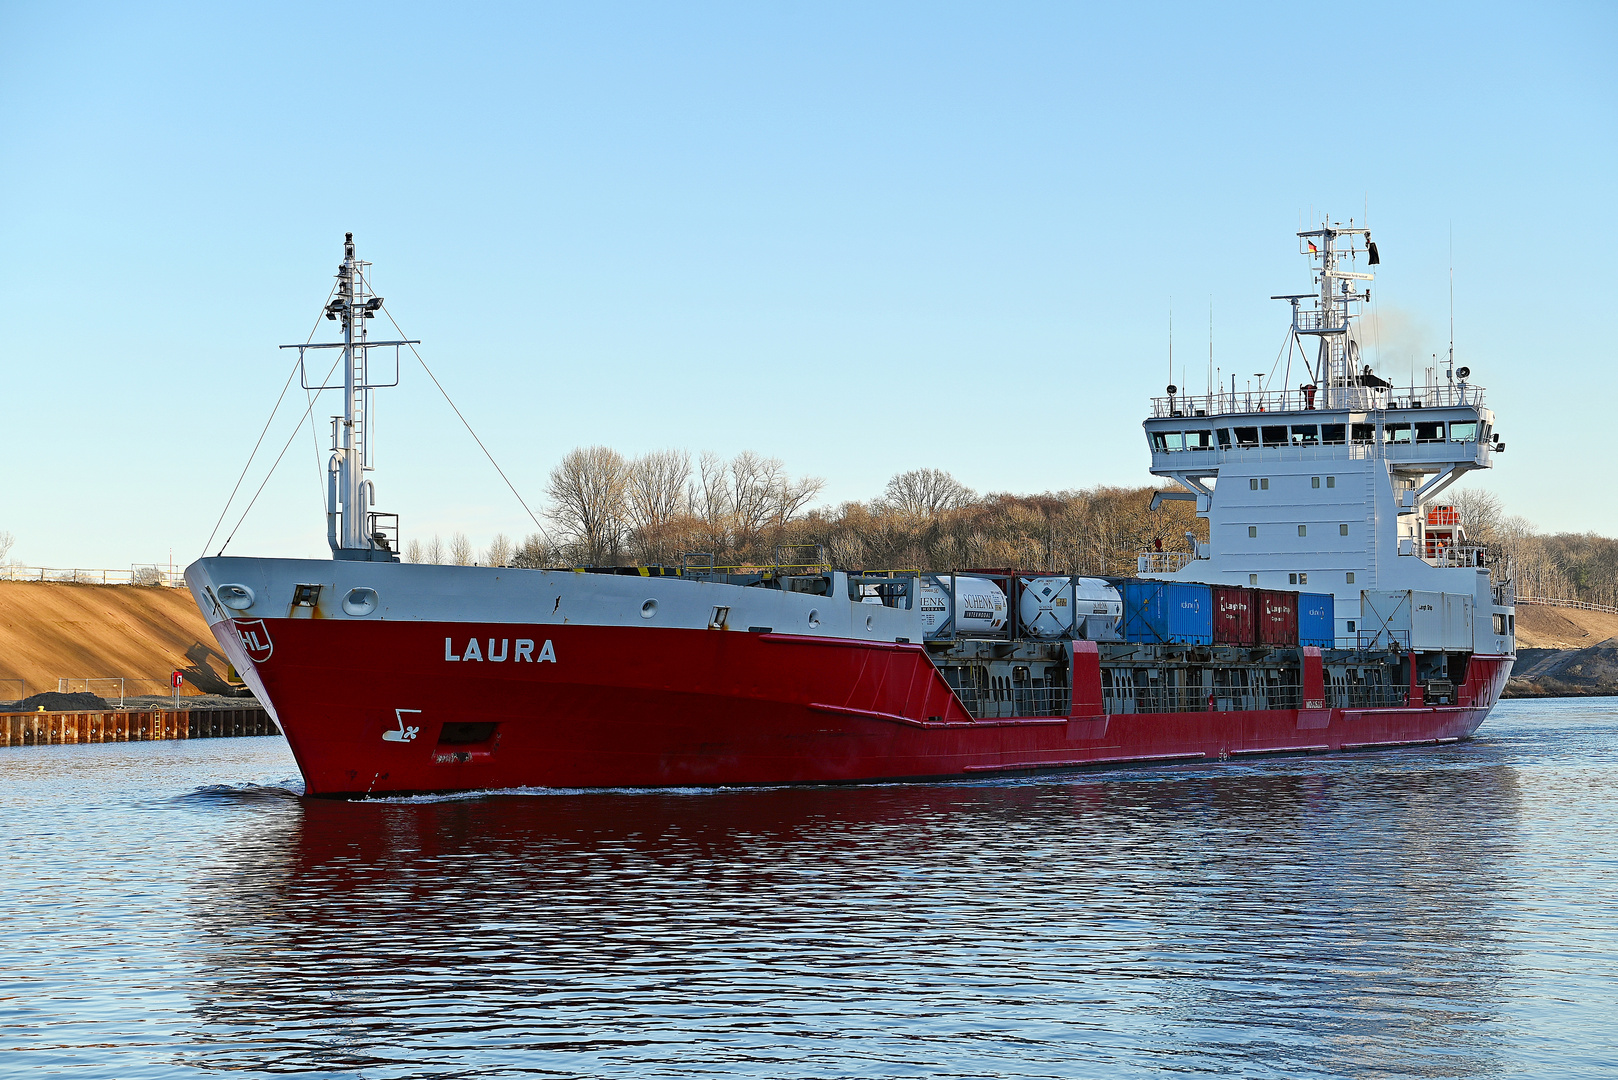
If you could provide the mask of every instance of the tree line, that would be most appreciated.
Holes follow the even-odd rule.
[[[899,473],[876,498],[823,508],[809,505],[825,486],[820,478],[791,476],[780,460],[745,451],[731,458],[666,449],[630,459],[605,446],[572,450],[553,470],[546,485],[548,529],[516,541],[502,534],[480,551],[461,533],[406,545],[407,562],[502,565],[532,568],[615,565],[680,565],[683,558],[741,567],[825,560],[848,568],[946,570],[965,567],[1010,567],[1048,572],[1120,577],[1134,573],[1139,551],[1189,551],[1191,538],[1206,542],[1207,528],[1189,502],[1173,501],[1148,511],[1153,488],[1105,486],[1039,494],[977,493],[942,470],[922,468]],[[1542,534],[1523,517],[1507,514],[1497,495],[1467,489],[1452,497],[1471,540],[1487,545],[1497,577],[1509,572],[1519,593],[1618,606],[1618,540],[1589,533]]]
[[[680,565],[683,559],[722,566],[755,567],[819,561],[852,568],[941,570],[995,566],[1092,575],[1131,575],[1140,550],[1189,550],[1189,536],[1206,541],[1206,527],[1187,502],[1170,502],[1154,513],[1147,510],[1153,488],[1101,487],[1036,495],[978,494],[942,470],[922,468],[895,475],[877,498],[818,508],[809,505],[825,486],[821,478],[792,476],[780,460],[745,451],[731,458],[668,449],[629,459],[604,446],[572,450],[551,473],[546,487],[548,531],[532,533],[519,543],[499,534],[485,551],[475,552],[464,535],[407,544],[406,561],[541,567],[592,565]]]
[[[1464,490],[1449,500],[1456,506],[1470,541],[1484,544],[1490,551],[1496,575],[1509,574],[1519,595],[1580,601],[1618,608],[1618,540],[1590,532],[1543,534],[1522,516],[1507,514],[1500,499],[1488,491]]]

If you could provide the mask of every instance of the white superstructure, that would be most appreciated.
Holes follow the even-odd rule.
[[[1514,651],[1514,597],[1508,580],[1493,581],[1485,550],[1468,542],[1452,508],[1435,501],[1450,485],[1471,470],[1492,467],[1494,454],[1504,451],[1482,389],[1452,359],[1428,371],[1422,385],[1394,387],[1361,361],[1355,323],[1374,275],[1350,268],[1364,255],[1370,267],[1380,260],[1366,228],[1328,224],[1299,234],[1301,251],[1311,259],[1319,292],[1281,296],[1292,305],[1292,334],[1320,341],[1315,362],[1303,361],[1309,378],[1295,388],[1219,389],[1193,396],[1170,386],[1143,425],[1152,451],[1152,473],[1176,480],[1183,489],[1158,498],[1196,499],[1198,515],[1209,521],[1210,541],[1189,552],[1151,552],[1140,557],[1141,575],[1209,583],[1329,593],[1335,598],[1337,645],[1351,648],[1388,629],[1391,610],[1406,630],[1439,608],[1453,643],[1460,618],[1472,624],[1469,647],[1478,654],[1506,655]]]

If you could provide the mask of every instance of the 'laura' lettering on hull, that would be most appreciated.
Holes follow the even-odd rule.
[[[457,650],[451,637],[445,639],[445,661],[458,661],[504,662],[509,658],[516,662],[557,662],[552,640],[544,640],[536,656],[534,651],[535,641],[530,639],[486,639],[486,650],[478,638],[470,638],[464,650]]]

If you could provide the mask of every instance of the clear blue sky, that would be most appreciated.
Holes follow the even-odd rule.
[[[1190,387],[1204,385],[1211,301],[1216,363],[1226,372],[1268,371],[1284,338],[1285,307],[1268,296],[1310,287],[1292,234],[1311,214],[1370,220],[1384,259],[1376,286],[1384,370],[1446,348],[1452,233],[1457,355],[1487,388],[1509,448],[1485,483],[1543,529],[1618,533],[1618,501],[1597,486],[1614,392],[1609,236],[1618,168],[1618,17],[1610,4],[1329,6],[1348,20],[1329,24],[1307,6],[717,4],[513,5],[90,5],[0,4],[0,285],[5,411],[0,520],[27,564],[118,567],[199,554],[289,369],[276,345],[306,338],[351,229],[391,308],[536,510],[549,469],[572,446],[757,450],[826,480],[826,501],[871,498],[896,471],[939,466],[977,489],[1021,492],[1147,482],[1142,410],[1165,381],[1169,299]],[[478,545],[532,525],[418,368],[379,407],[379,505],[401,513],[406,537],[465,530]],[[306,424],[230,549],[237,553],[326,555],[318,457]],[[305,404],[301,398],[266,440],[273,457]]]

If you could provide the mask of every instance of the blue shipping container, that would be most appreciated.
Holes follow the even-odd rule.
[[[1156,644],[1212,645],[1213,641],[1213,606],[1210,586],[1202,584],[1150,580],[1130,579],[1121,584],[1124,612],[1123,638],[1130,643]]]
[[[1299,593],[1299,639],[1301,645],[1331,648],[1335,645],[1334,597],[1330,594]]]

